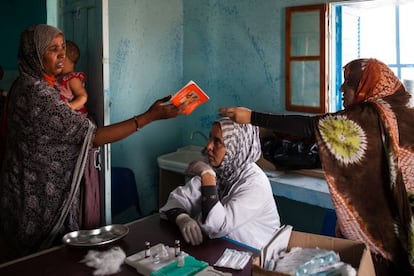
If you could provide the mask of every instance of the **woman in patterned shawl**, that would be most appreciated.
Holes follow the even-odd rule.
[[[144,113],[119,123],[98,128],[87,118],[73,111],[60,99],[59,92],[55,87],[55,76],[62,71],[65,54],[65,40],[62,32],[55,27],[41,24],[29,28],[22,32],[18,54],[19,77],[15,81],[9,94],[7,120],[7,144],[0,175],[0,249],[5,250],[0,257],[4,261],[23,256],[49,247],[61,238],[64,233],[79,229],[80,221],[80,182],[85,167],[87,152],[93,146],[99,146],[125,138],[152,121],[174,117],[179,113],[176,107],[163,104],[169,97],[157,101]]]
[[[344,82],[342,86],[344,110],[319,116],[280,115],[259,113],[242,107],[219,108],[220,115],[227,116],[240,123],[250,123],[281,132],[304,137],[314,137],[318,143],[320,156],[332,199],[337,215],[337,236],[364,242],[371,250],[377,275],[413,275],[414,256],[413,251],[412,208],[414,185],[414,127],[413,123],[414,109],[412,97],[389,67],[376,59],[357,59],[344,66]]]

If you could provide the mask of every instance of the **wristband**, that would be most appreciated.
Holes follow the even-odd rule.
[[[133,117],[135,124],[136,128],[136,132],[137,131],[140,129],[138,121],[138,117],[136,115]]]
[[[207,173],[208,173],[214,176],[215,178],[216,176],[216,174],[214,170],[212,169],[208,169],[204,171],[201,173],[201,177],[202,176]]]

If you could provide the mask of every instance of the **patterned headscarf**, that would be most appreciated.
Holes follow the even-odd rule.
[[[218,185],[221,196],[225,195],[229,189],[239,178],[242,172],[248,164],[255,162],[260,158],[261,153],[261,149],[259,135],[259,128],[250,124],[237,124],[228,118],[224,118],[214,122],[219,124],[221,128],[225,147],[226,147],[226,153],[221,164],[216,170],[218,175],[217,180]]]
[[[353,104],[358,104],[367,100],[371,100],[384,97],[395,93],[399,89],[402,84],[398,78],[388,66],[379,60],[373,59],[356,59],[344,66],[344,73],[345,79],[348,79],[354,87],[356,96]]]
[[[52,26],[44,24],[41,24],[30,27],[21,34],[20,43],[20,47],[18,53],[18,60],[19,70],[21,74],[26,74],[32,77],[37,78],[43,78],[43,71],[42,58],[48,46],[54,37],[59,34],[64,35],[62,31]]]

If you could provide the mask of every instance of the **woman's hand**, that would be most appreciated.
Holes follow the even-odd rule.
[[[186,174],[193,175],[202,176],[207,173],[212,174],[210,175],[216,176],[216,174],[210,165],[202,161],[193,161],[191,162],[190,162],[185,172]]]
[[[192,175],[196,175],[201,177],[202,186],[215,186],[216,184],[216,174],[215,172],[210,165],[202,161],[192,161],[188,166],[185,172],[187,174]]]
[[[228,117],[235,122],[241,124],[247,124],[251,122],[251,110],[247,108],[243,107],[226,107],[222,108],[219,108],[219,116],[224,117]]]
[[[154,121],[163,119],[167,119],[175,117],[180,114],[180,112],[178,108],[172,104],[171,103],[167,103],[171,97],[171,95],[170,95],[160,99],[159,99],[152,104],[149,109],[145,112],[151,121]]]
[[[188,214],[183,213],[179,215],[178,215],[176,219],[176,223],[180,230],[184,238],[187,243],[191,243],[191,245],[198,245],[202,243],[203,239],[203,237],[201,229],[197,222],[188,215]]]

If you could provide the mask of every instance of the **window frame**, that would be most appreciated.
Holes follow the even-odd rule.
[[[328,93],[332,99],[329,106],[330,110],[334,112],[343,109],[342,96],[340,90],[343,80],[343,75],[342,66],[344,66],[342,58],[343,54],[342,39],[343,19],[342,12],[342,6],[348,5],[357,5],[361,3],[357,1],[347,2],[346,3],[342,2],[330,3],[330,12],[328,13],[329,19],[337,23],[331,27],[332,36],[329,42],[335,48],[331,51],[332,55],[330,56],[331,62],[331,68],[333,68],[332,74],[333,78],[330,82],[332,88],[336,89]],[[414,64],[410,63],[406,63],[401,60],[400,40],[401,32],[401,19],[400,14],[401,4],[396,2],[393,5],[395,16],[395,32],[396,52],[395,63],[386,64],[392,69],[393,69],[398,78],[407,86],[401,72],[405,68],[414,68]],[[355,32],[358,37],[355,41],[359,41],[360,32],[359,30]],[[354,59],[365,57],[358,54]]]
[[[328,31],[328,6],[325,2],[324,4],[302,6],[288,7],[286,9],[286,18],[285,35],[286,39],[285,56],[285,108],[289,111],[295,111],[311,113],[325,113],[328,109],[327,93],[328,89],[327,60],[328,53],[327,49],[328,41],[328,36],[326,35]],[[312,55],[292,56],[291,47],[292,40],[291,36],[292,18],[292,13],[307,12],[311,11],[319,11],[319,55]],[[292,87],[292,70],[294,62],[301,62],[305,63],[310,61],[311,62],[315,61],[319,62],[319,106],[315,106],[303,104],[304,105],[293,104],[292,99],[293,94]]]

